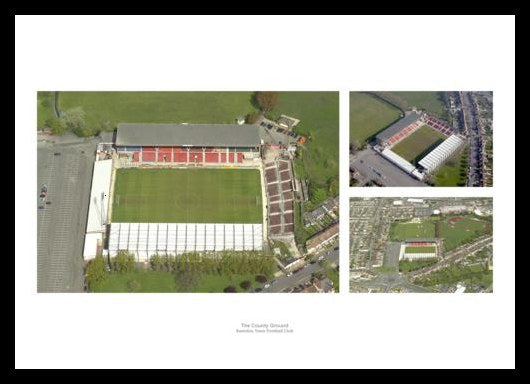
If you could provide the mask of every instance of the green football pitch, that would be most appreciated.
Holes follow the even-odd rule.
[[[116,175],[112,212],[112,221],[117,222],[128,222],[225,223],[262,223],[262,203],[260,174],[258,170],[248,169],[118,169]]]
[[[436,251],[436,247],[432,246],[409,246],[405,248],[405,252],[406,254],[413,253],[435,253]]]
[[[392,148],[393,151],[410,162],[414,163],[420,160],[437,146],[444,141],[445,136],[427,125],[424,125],[401,141]]]

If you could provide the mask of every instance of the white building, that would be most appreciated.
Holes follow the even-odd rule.
[[[421,165],[427,172],[431,172],[437,168],[441,165],[450,157],[457,151],[464,142],[459,136],[454,134],[450,136],[422,159],[419,161],[419,165]]]
[[[121,250],[133,253],[139,262],[147,262],[155,254],[164,255],[168,254],[175,255],[187,252],[213,252],[229,250],[241,251],[248,250],[262,251],[263,243],[263,234],[262,224],[220,224],[188,223],[112,223],[110,229],[108,249],[110,257],[115,256]]]
[[[94,165],[87,224],[83,256],[85,260],[93,259],[96,255],[97,250],[101,248],[108,217],[109,198],[111,185],[112,165],[112,159],[96,161]]]

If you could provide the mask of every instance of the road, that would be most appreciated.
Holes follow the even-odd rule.
[[[38,209],[36,204],[37,214],[37,292],[83,292],[83,260],[82,256],[92,173],[96,143],[96,139],[85,141],[79,138],[76,142],[57,144],[46,142],[38,142],[37,149],[37,189],[34,194],[37,204],[41,184],[46,184],[48,188],[47,201],[51,204],[42,209]]]
[[[312,274],[323,270],[323,269],[318,262],[314,264],[308,264],[300,271],[288,277],[286,276],[279,277],[269,288],[263,289],[262,293],[263,292],[281,292],[287,289],[291,289],[310,280]],[[332,263],[339,264],[339,250],[332,250],[331,252],[323,254],[325,259],[330,261]]]
[[[393,272],[391,273],[380,273],[373,280],[352,281],[354,285],[363,287],[365,289],[375,290],[379,292],[392,292],[399,288],[407,292],[421,293],[430,292],[434,292],[427,288],[412,284],[407,280],[406,276],[398,272]]]
[[[465,130],[468,137],[470,147],[469,150],[469,163],[468,186],[483,186],[484,182],[483,149],[483,141],[481,129],[478,117],[478,112],[471,92],[460,92],[460,98],[462,109]]]
[[[416,179],[383,157],[372,148],[368,148],[354,154],[350,154],[350,168],[356,171],[363,176],[364,179],[360,180],[361,185],[370,180],[375,181],[385,186],[398,186],[402,187],[415,186],[426,186],[428,185]]]

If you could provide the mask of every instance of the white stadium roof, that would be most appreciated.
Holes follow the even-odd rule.
[[[86,233],[97,232],[104,232],[107,218],[108,201],[111,183],[112,165],[112,159],[106,160],[96,161],[94,165],[89,208]]]
[[[247,250],[262,250],[263,244],[263,233],[262,224],[213,224],[191,223],[111,223],[108,246],[110,257],[115,256],[119,250],[125,250],[135,254],[139,261],[147,261],[155,254],[180,254],[186,252],[200,252],[232,250],[240,251]]]
[[[459,136],[453,134],[450,136],[422,159],[419,162],[419,166],[420,165],[429,172],[435,169],[439,166],[457,150],[464,142]]]
[[[387,148],[386,148],[382,151],[382,155],[393,163],[407,172],[411,173],[417,168],[402,157],[397,154],[391,150]]]
[[[84,251],[83,256],[85,261],[86,260],[94,259],[97,253],[98,246],[101,246],[103,241],[103,233],[87,233],[85,236]]]

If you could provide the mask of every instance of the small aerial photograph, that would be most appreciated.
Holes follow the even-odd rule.
[[[492,231],[493,213],[492,198],[441,198],[437,197],[415,198],[350,198],[350,292],[385,292],[470,293],[493,292],[493,238]]]
[[[493,92],[444,91],[440,92],[420,91],[418,92],[350,92],[350,186],[361,187],[424,187],[428,186],[459,187],[489,187],[493,185],[493,143],[492,139],[493,103]]]
[[[37,184],[36,198],[37,222],[37,292],[298,292],[331,293],[339,290],[338,242],[339,214],[338,184],[339,92],[158,92],[40,91],[37,95]]]

